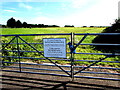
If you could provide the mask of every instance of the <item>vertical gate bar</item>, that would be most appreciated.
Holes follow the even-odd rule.
[[[20,37],[17,37],[20,39],[28,45],[35,50],[41,55],[44,57],[45,56],[34,47],[30,44],[28,43]],[[71,75],[69,73],[62,68],[60,67],[62,66],[60,66],[55,63],[50,59],[46,57],[45,58],[58,67],[63,71],[69,75]]]
[[[74,45],[74,33],[71,33],[71,44],[72,46],[70,54],[71,54],[70,61],[71,59],[71,78],[73,82],[74,80],[74,55],[73,51]]]
[[[20,36],[16,36],[17,44],[18,57],[19,61],[19,69],[21,73],[21,66],[20,55],[20,51],[18,38]]]

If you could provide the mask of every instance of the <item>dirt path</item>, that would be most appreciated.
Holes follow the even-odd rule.
[[[2,74],[2,90],[44,90],[48,89],[53,90],[120,90],[120,81],[116,81],[100,80],[91,79],[79,78],[75,78],[72,82],[70,77],[63,77],[57,76],[45,75],[33,74],[23,73],[11,72],[7,72],[3,71]],[[113,77],[119,78],[119,76],[113,75],[102,75],[102,77],[106,77],[107,76],[112,78]],[[45,66],[41,67],[43,66],[34,66],[35,68],[42,67],[40,68],[45,68]],[[4,69],[8,70],[11,68],[6,68]],[[82,76],[87,74],[81,74]],[[52,68],[54,67],[49,67],[49,69]],[[55,73],[59,73],[61,72],[57,72]],[[92,76],[96,76],[95,74]],[[23,66],[26,67],[26,65]],[[54,69],[56,68],[55,66]],[[32,71],[34,71],[33,69]],[[101,76],[100,74],[99,76]]]

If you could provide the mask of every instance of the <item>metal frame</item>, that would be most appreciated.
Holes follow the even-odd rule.
[[[36,74],[49,75],[60,76],[71,77],[72,80],[74,80],[74,78],[83,78],[96,79],[107,80],[120,81],[120,79],[114,78],[107,78],[97,77],[81,76],[77,76],[78,73],[82,73],[99,74],[105,74],[116,75],[120,75],[120,73],[114,73],[98,72],[93,72],[83,71],[89,68],[92,68],[107,69],[120,70],[120,68],[115,68],[99,67],[90,67],[92,66],[99,62],[107,62],[116,63],[120,63],[120,61],[102,61],[112,56],[120,56],[120,53],[77,53],[75,52],[76,48],[80,45],[111,45],[120,46],[120,44],[101,44],[89,43],[91,44],[82,43],[85,39],[87,36],[92,35],[120,35],[120,33],[64,33],[62,34],[26,34],[10,35],[0,35],[2,37],[6,37],[15,36],[7,43],[1,43],[6,45],[2,48],[1,52],[5,51],[10,52],[16,52],[19,54],[16,56],[0,56],[0,57],[4,58],[6,57],[15,58],[19,60],[19,62],[10,62],[2,61],[2,65],[3,64],[1,67],[14,68],[19,68],[19,71],[7,70],[3,69],[3,71],[12,72],[30,73]],[[71,37],[70,42],[66,45],[69,45],[70,52],[66,52],[69,54],[70,54],[70,59],[57,59],[59,58],[55,59],[53,58],[51,59],[47,57],[45,57],[44,56],[43,51],[40,51],[36,49],[33,45],[36,44],[44,44],[42,43],[29,43],[22,38],[20,37],[23,36],[46,36],[49,35],[66,35]],[[52,64],[53,65],[41,64],[35,64],[27,63],[29,65],[33,65],[50,66],[55,66],[59,68],[61,70],[48,69],[34,68],[24,67],[20,66],[23,64],[27,64],[26,63],[22,63],[20,59],[23,59],[21,58],[30,59],[40,59],[49,60]],[[85,54],[102,55],[106,55],[106,57],[102,58],[99,60],[75,60],[74,58],[74,54]],[[63,72],[66,74],[58,74],[48,73],[32,72],[22,71],[22,69],[30,69],[39,70],[54,71]],[[44,57],[44,58],[25,57],[21,57],[20,54],[20,52],[27,52],[27,53],[31,52],[35,52],[39,54],[39,55]],[[82,61],[89,62],[93,62],[93,63],[85,67],[79,66],[75,66],[74,63],[76,61]],[[66,60],[71,62],[71,64],[66,66],[63,65],[59,65],[52,61],[55,60]],[[32,48],[34,50],[36,51],[22,51],[20,50],[20,46],[21,44],[25,44]],[[4,50],[9,44],[13,44],[17,45],[17,51],[15,50]],[[76,44],[74,42],[75,36],[79,36],[77,35],[84,35],[80,41]],[[11,63],[18,64],[19,66],[20,67],[8,66],[4,66],[4,62],[5,63]],[[81,70],[75,71],[74,68],[82,68]],[[70,68],[70,72],[69,70],[66,70],[62,67],[66,67]],[[19,40],[23,41],[25,43],[19,43]],[[16,40],[16,43],[12,43],[12,41],[13,41]]]

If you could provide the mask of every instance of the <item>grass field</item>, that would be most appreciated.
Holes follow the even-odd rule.
[[[81,28],[77,27],[69,28],[70,27],[66,28],[61,28],[63,27],[59,28],[30,28],[32,29],[28,28],[4,28],[0,30],[2,30],[2,34],[37,34],[52,33],[72,33],[70,32],[79,33],[99,33],[104,29],[106,28]]]
[[[69,33],[73,32],[74,33],[100,33],[106,28],[87,28],[89,27],[84,28],[76,27],[68,28],[64,28],[60,27],[62,28],[30,28],[32,29],[28,28],[3,28],[2,31],[2,35],[13,34],[39,34],[54,33]],[[42,38],[63,38],[66,36],[44,36],[46,37],[40,36],[34,36],[30,37],[22,37],[29,42],[34,42],[38,43],[42,42]],[[75,54],[75,59],[78,60],[99,60],[101,58],[106,57],[103,55],[81,55]],[[94,50],[92,46],[86,45],[82,46],[84,45],[80,46],[76,49],[76,52],[89,53],[103,53],[100,51]],[[119,63],[109,63],[101,62],[96,65],[108,65],[116,67],[120,67]],[[88,36],[83,43],[91,43],[92,41],[95,37],[96,36]],[[107,58],[106,61],[118,61],[120,58],[120,57],[116,56],[116,57]],[[34,54],[25,54],[26,57],[39,57],[38,55]],[[79,40],[84,36],[76,36],[75,39],[75,43],[79,42]],[[79,62],[80,61],[74,63],[77,64],[85,64],[87,65],[91,63],[92,62],[81,62],[83,61]],[[4,37],[3,36],[2,41],[7,42],[11,39],[9,38]],[[25,49],[25,46],[21,45],[19,46],[21,46],[21,50],[30,50],[27,46]],[[42,45],[40,46],[35,46],[35,47],[40,49],[37,50],[43,51],[43,47]],[[70,40],[70,39],[67,35],[66,40],[67,38],[67,44]],[[56,61],[59,63],[65,63],[67,62]],[[67,58],[71,58],[69,56],[71,55],[67,55]],[[67,52],[69,52],[68,47],[67,45]],[[15,49],[15,46],[11,46],[12,48],[14,47]]]

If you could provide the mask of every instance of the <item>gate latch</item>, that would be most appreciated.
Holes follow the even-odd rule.
[[[70,53],[75,53],[76,51],[74,45],[71,44],[71,42],[68,43],[70,49]]]

